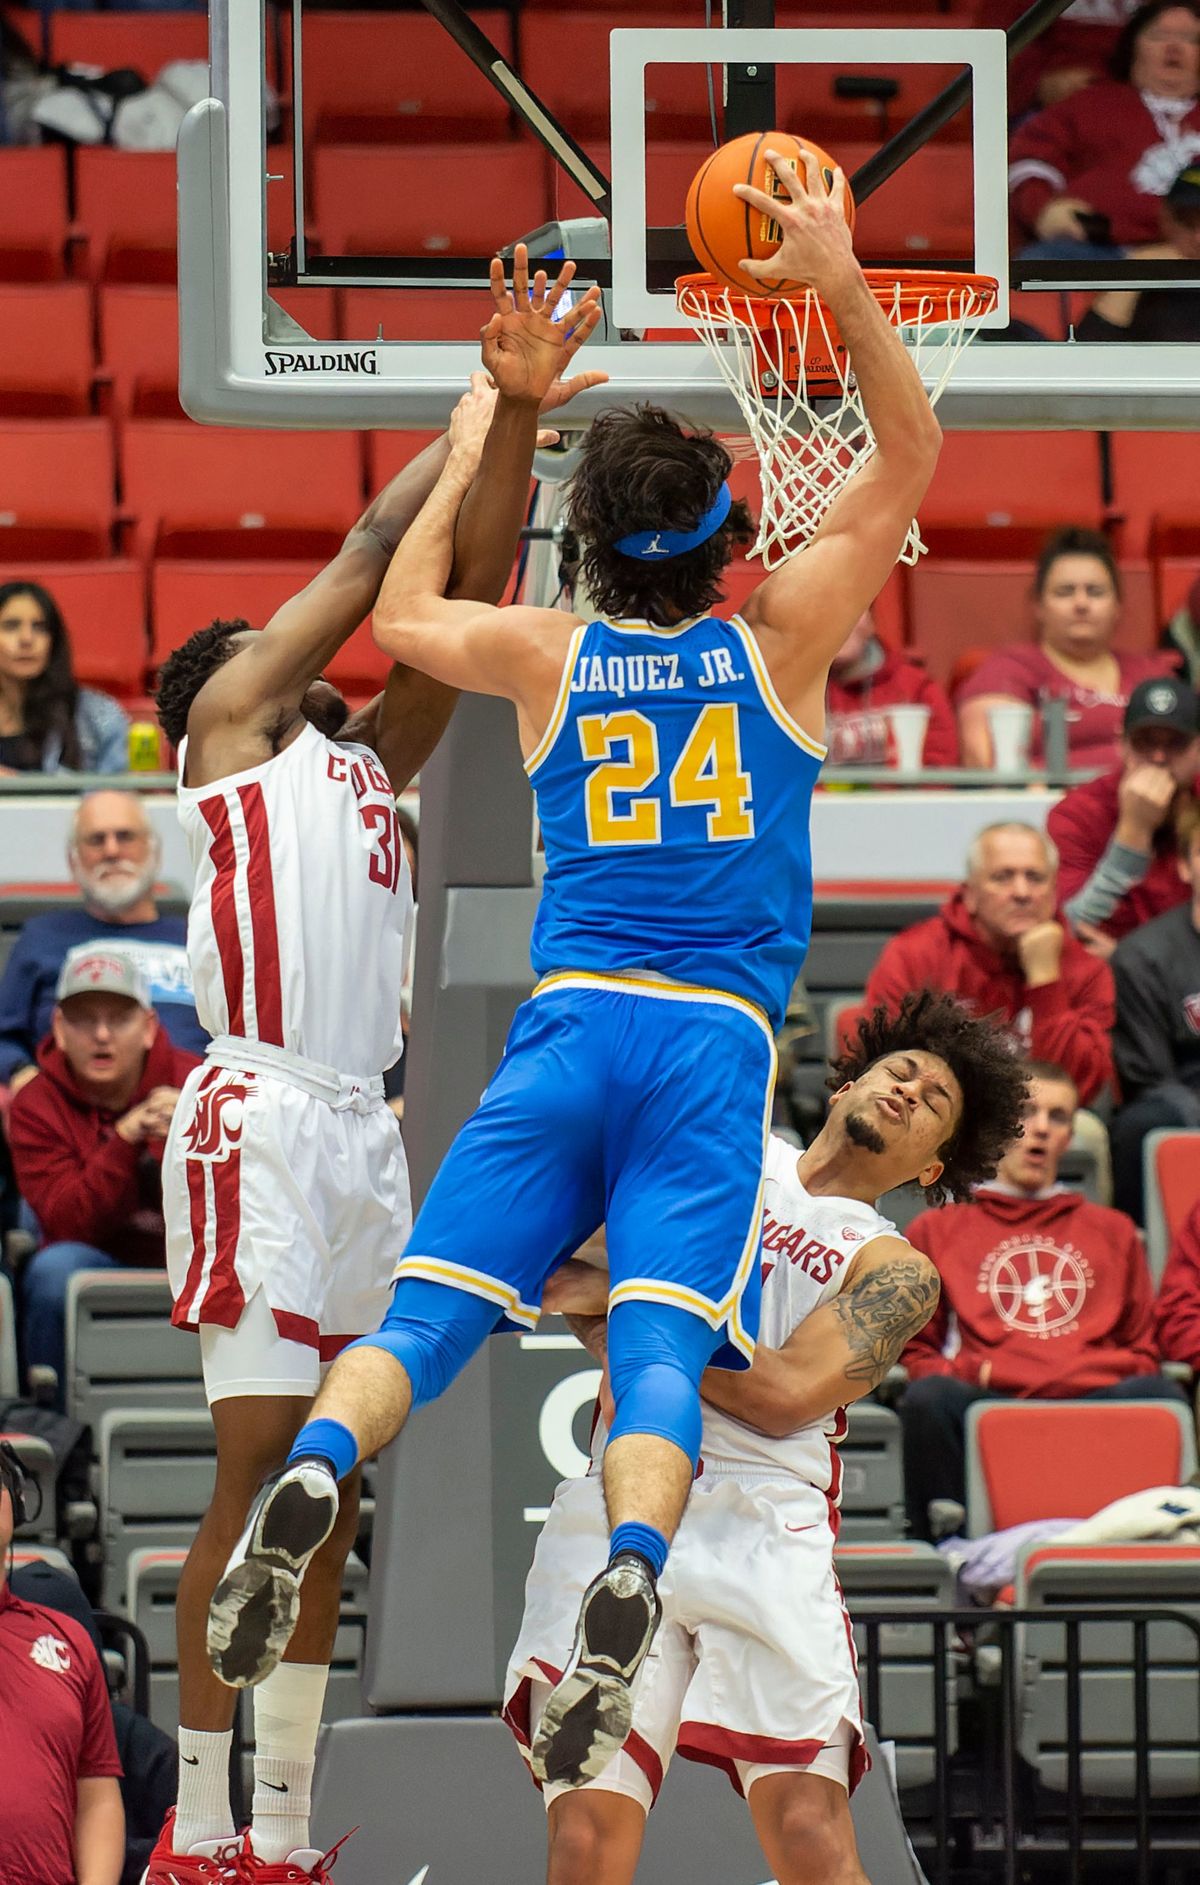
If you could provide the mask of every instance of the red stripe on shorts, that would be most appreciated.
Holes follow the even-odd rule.
[[[283,1047],[279,949],[267,813],[261,785],[254,782],[237,788],[242,807],[249,848],[247,879],[253,942],[253,972],[258,1040]]]
[[[758,1765],[808,1767],[827,1744],[820,1740],[788,1741],[727,1730],[710,1723],[686,1722],[680,1726],[678,1750],[686,1758],[723,1769],[737,1792],[743,1792],[736,1765],[738,1761]]]
[[[318,1322],[314,1319],[291,1311],[281,1310],[272,1306],[271,1312],[280,1338],[315,1348],[321,1362],[333,1361],[352,1342],[360,1338],[353,1334],[341,1334],[329,1335],[321,1332]]]
[[[224,986],[228,1012],[228,1032],[239,1035],[245,1032],[244,995],[245,967],[243,945],[238,925],[235,898],[236,861],[228,808],[223,797],[215,797],[201,802],[199,809],[213,836],[209,849],[215,875],[211,893],[211,915]]]
[[[190,1319],[205,1260],[207,1211],[203,1163],[184,1157],[184,1167],[189,1197],[189,1219],[191,1235],[191,1253],[185,1283],[173,1307],[171,1320],[174,1326],[188,1327],[194,1326]]]
[[[212,1162],[215,1225],[214,1230],[215,1254],[208,1285],[200,1311],[201,1321],[232,1329],[236,1327],[245,1306],[245,1299],[236,1270],[236,1257],[240,1234],[240,1150],[233,1146],[227,1158]]]

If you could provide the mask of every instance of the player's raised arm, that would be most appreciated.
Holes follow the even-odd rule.
[[[828,193],[821,187],[816,160],[806,152],[804,182],[779,158],[772,165],[790,200],[783,204],[746,185],[734,186],[741,199],[777,218],[784,232],[780,250],[766,261],[742,261],[745,272],[760,277],[783,275],[810,284],[829,310],[847,349],[877,448],[837,497],[808,545],[755,589],[744,613],[757,632],[787,643],[787,650],[772,649],[772,672],[777,658],[785,659],[793,691],[812,681],[823,691],[827,666],[854,622],[879,592],[896,561],[937,462],[941,433],[919,376],[903,344],[871,292],[855,258],[844,214],[845,180],[839,170]]]
[[[784,1437],[871,1393],[898,1360],[908,1342],[924,1327],[936,1310],[940,1291],[939,1273],[929,1258],[902,1239],[889,1236],[875,1239],[854,1259],[840,1294],[805,1318],[779,1350],[759,1345],[751,1368],[740,1375],[709,1369],[702,1378],[701,1390],[704,1400],[771,1437]]]

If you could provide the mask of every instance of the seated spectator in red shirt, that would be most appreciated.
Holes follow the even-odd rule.
[[[892,762],[893,748],[886,708],[901,705],[921,705],[930,710],[921,759],[925,767],[947,767],[957,765],[958,743],[954,712],[944,691],[919,660],[887,648],[878,637],[870,610],[862,614],[832,663],[826,694],[826,742],[830,766],[885,766]]]
[[[1105,1087],[1112,1075],[1110,1036],[1115,1010],[1112,976],[1108,966],[1092,957],[1055,916],[1057,856],[1042,833],[1023,823],[988,826],[977,835],[968,852],[966,881],[936,915],[892,938],[884,947],[867,984],[864,1002],[896,1008],[906,993],[927,985],[954,995],[978,1015],[998,1015],[1008,1025],[1025,1054],[1065,1065],[1086,1105]]]
[[[1154,240],[1158,233],[1158,202],[1183,164],[1200,155],[1200,9],[1195,0],[1150,0],[1127,20],[1111,56],[1108,75],[1034,115],[1018,128],[1010,142],[1009,189],[1015,221],[1032,246],[1023,253],[1044,258],[1113,254],[1122,248]]]
[[[119,1885],[125,1860],[125,1829],[119,1782],[121,1773],[108,1694],[100,1660],[86,1630],[72,1618],[16,1598],[7,1582],[8,1554],[14,1531],[14,1496],[20,1500],[22,1477],[10,1459],[0,1459],[0,1767],[0,1879],[7,1885]]]
[[[1112,959],[1117,995],[1117,1021],[1113,1036],[1114,1058],[1124,1103],[1111,1123],[1115,1203],[1143,1223],[1142,1145],[1147,1133],[1164,1127],[1200,1128],[1200,806],[1194,798],[1183,807],[1177,826],[1179,872],[1191,899],[1134,931],[1120,943]]]
[[[970,1404],[983,1398],[1182,1398],[1180,1386],[1160,1375],[1153,1341],[1154,1301],[1143,1249],[1132,1221],[1057,1182],[1059,1163],[1070,1141],[1078,1099],[1074,1083],[1061,1067],[1033,1061],[1024,1132],[999,1165],[996,1178],[979,1187],[972,1201],[921,1213],[905,1233],[936,1265],[941,1279],[940,1307],[901,1357],[910,1378],[901,1406],[908,1520],[914,1536],[930,1537],[928,1507],[934,1498],[964,1502],[964,1417]]]
[[[1118,341],[1185,343],[1200,341],[1200,297],[1193,288],[1164,286],[1145,290],[1117,288],[1099,294],[1076,327],[1075,338],[1080,342]],[[1175,178],[1160,205],[1161,239],[1129,251],[1129,260],[1177,260],[1200,261],[1200,161],[1193,161]]]
[[[1076,0],[1009,64],[1009,113],[1015,118],[1059,102],[1104,76],[1125,21],[1134,13],[1140,0]],[[975,23],[980,27],[1008,30],[1027,9],[1029,0],[981,0]]]
[[[108,946],[87,944],[69,952],[59,981],[51,1033],[39,1047],[39,1073],[14,1096],[9,1113],[9,1138],[18,1187],[37,1218],[44,1241],[23,1272],[24,1348],[28,1365],[54,1369],[61,1387],[64,1375],[64,1309],[68,1277],[77,1270],[128,1265],[163,1268],[165,1259],[161,1166],[167,1132],[183,1081],[199,1061],[173,1045],[159,1026],[143,978],[129,959]]]
[[[995,764],[987,711],[993,706],[1025,704],[1034,710],[1028,761],[1036,766],[1045,760],[1041,709],[1049,699],[1066,702],[1069,764],[1079,768],[1110,766],[1118,759],[1124,709],[1136,684],[1173,666],[1170,655],[1118,653],[1112,645],[1120,617],[1120,577],[1107,541],[1095,531],[1070,526],[1056,533],[1043,548],[1034,579],[1034,608],[1038,631],[1037,642],[1003,647],[983,661],[956,693],[963,764],[988,770]]]
[[[1200,700],[1188,683],[1166,676],[1137,686],[1126,709],[1120,766],[1067,792],[1049,814],[1046,827],[1060,854],[1060,889],[1064,910],[1077,936],[1096,954],[1110,958],[1119,938],[1189,899],[1177,865],[1174,824],[1200,776]]]
[[[1159,1350],[1165,1360],[1184,1363],[1200,1376],[1200,1205],[1199,1201],[1193,1208],[1172,1244],[1161,1279],[1156,1312],[1156,1338]]]

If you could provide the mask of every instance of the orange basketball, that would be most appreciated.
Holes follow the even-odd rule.
[[[777,222],[732,193],[734,183],[749,183],[770,196],[780,194],[782,187],[764,152],[771,149],[795,163],[803,180],[802,151],[808,151],[816,158],[827,193],[832,187],[835,160],[817,144],[781,131],[746,134],[719,147],[700,168],[689,187],[686,205],[686,226],[690,243],[701,267],[724,284],[749,295],[763,297],[802,291],[804,284],[781,279],[762,283],[742,273],[738,265],[742,259],[764,260],[779,248],[782,233]],[[853,231],[855,211],[852,197],[847,186],[845,202],[847,224]]]

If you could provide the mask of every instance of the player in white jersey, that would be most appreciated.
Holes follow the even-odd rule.
[[[498,310],[483,335],[484,366],[455,412],[448,436],[427,449],[368,507],[332,563],[259,632],[238,620],[203,628],[165,663],[157,696],[161,723],[179,753],[179,810],[196,876],[188,938],[198,1013],[213,1042],[178,1103],[164,1163],[164,1200],[175,1323],[197,1329],[217,1440],[217,1486],[180,1580],[177,1609],[181,1715],[179,1806],[152,1855],[147,1885],[195,1885],[224,1877],[261,1882],[325,1880],[323,1857],[309,1846],[308,1811],[314,1748],[338,1615],[344,1562],[357,1530],[356,1493],[311,1569],[289,1658],[255,1694],[255,1794],[250,1832],[236,1839],[227,1781],[235,1694],[213,1675],[204,1646],[208,1601],[262,1479],[285,1459],[327,1363],[346,1342],[378,1326],[412,1215],[398,1124],[385,1103],[382,1074],[401,1054],[401,992],[413,894],[394,803],[436,745],[458,698],[454,690],[397,666],[376,701],[354,716],[320,672],[371,610],[393,553],[449,460],[474,479],[455,544],[455,593],[498,601],[507,583],[527,501],[527,465],[538,409],[508,394],[530,353],[564,367],[599,318],[593,290],[556,326],[553,311],[573,264],[549,292],[543,272],[514,308],[498,261],[491,280]],[[551,388],[544,411],[605,376],[585,373]]]
[[[1025,1076],[1004,1037],[942,994],[909,995],[896,1017],[880,1008],[861,1024],[858,1043],[834,1065],[835,1090],[827,1123],[806,1152],[772,1137],[767,1163],[760,1340],[749,1372],[707,1372],[700,1465],[660,1589],[665,1616],[635,1689],[632,1733],[599,1777],[577,1788],[548,1784],[549,1885],[628,1885],[634,1876],[647,1816],[673,1752],[722,1768],[745,1798],[778,1885],[868,1885],[857,1856],[848,1799],[866,1764],[853,1640],[833,1565],[847,1405],[872,1390],[937,1306],[938,1272],[874,1207],[882,1192],[915,1179],[935,1203],[989,1175],[1021,1124]],[[540,1712],[571,1656],[578,1606],[608,1537],[600,1465],[605,1441],[603,1418],[593,1439],[593,1470],[558,1487],[529,1575],[523,1623],[509,1664],[504,1714],[527,1760]],[[574,1261],[549,1280],[542,1307],[561,1309],[597,1360],[606,1357],[606,1275]]]

